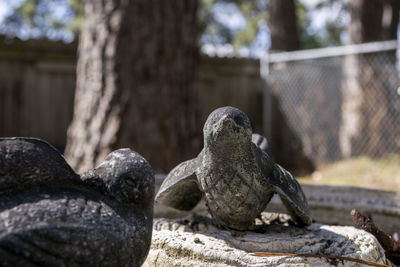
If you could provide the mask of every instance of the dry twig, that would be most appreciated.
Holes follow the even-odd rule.
[[[354,223],[357,228],[364,230],[370,233],[375,236],[381,245],[385,252],[386,257],[396,265],[400,264],[400,245],[388,234],[383,231],[377,227],[371,219],[365,216],[357,210],[353,209],[350,214]]]

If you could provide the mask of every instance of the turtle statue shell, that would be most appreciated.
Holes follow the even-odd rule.
[[[0,266],[140,266],[146,258],[151,240],[153,211],[154,179],[152,168],[143,157],[129,149],[120,149],[110,153],[98,167],[81,175],[76,174],[54,147],[43,141],[32,138],[0,138]]]
[[[204,196],[208,209],[215,223],[222,226],[238,230],[247,230],[252,226],[256,217],[263,211],[274,194],[278,194],[295,222],[300,226],[310,225],[312,221],[305,196],[299,184],[291,174],[273,161],[269,154],[268,143],[265,137],[258,135],[252,135],[252,130],[250,122],[246,114],[234,107],[224,107],[211,112],[204,126],[204,148],[196,158],[181,163],[171,171],[163,182],[156,196],[157,203],[184,210],[191,210],[200,200]]]

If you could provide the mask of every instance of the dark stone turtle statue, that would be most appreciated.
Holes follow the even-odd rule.
[[[157,203],[183,210],[190,210],[200,201],[203,195],[210,213],[215,223],[228,228],[239,230],[246,230],[251,228],[256,217],[264,210],[274,193],[278,194],[294,220],[299,225],[310,225],[312,221],[304,194],[300,186],[290,173],[274,162],[266,152],[267,148],[266,139],[258,135],[253,137],[254,141],[262,146],[263,150],[252,141],[252,129],[248,117],[239,109],[232,107],[223,107],[211,112],[204,126],[204,148],[196,158],[181,163],[172,170],[163,182],[156,197]]]
[[[43,141],[32,138],[0,138],[0,266],[139,266],[144,262],[150,246],[152,230],[154,187],[154,175],[151,167],[143,157],[129,149],[120,149],[110,153],[98,167],[81,175],[76,174],[54,147]]]

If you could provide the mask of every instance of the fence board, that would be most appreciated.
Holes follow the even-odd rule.
[[[66,132],[72,117],[75,79],[76,45],[51,42],[40,40],[19,41],[19,40],[6,41],[0,37],[0,136],[31,136],[44,139],[61,148],[65,146]],[[261,131],[261,105],[262,85],[259,73],[259,61],[252,59],[240,59],[236,58],[226,59],[205,57],[201,58],[196,84],[199,89],[199,101],[201,116],[201,123],[204,123],[209,113],[217,107],[229,105],[238,107],[248,114],[256,131]]]

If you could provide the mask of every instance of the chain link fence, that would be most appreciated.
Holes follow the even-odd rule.
[[[376,158],[387,157],[400,154],[400,81],[399,74],[396,68],[397,41],[386,41],[366,44],[311,50],[270,54],[263,59],[261,65],[261,75],[265,81],[264,96],[264,133],[272,138],[271,131],[274,127],[272,110],[268,106],[272,98],[277,100],[280,111],[284,116],[289,127],[301,142],[301,148],[304,154],[317,164],[325,164],[352,157],[365,156]]]

